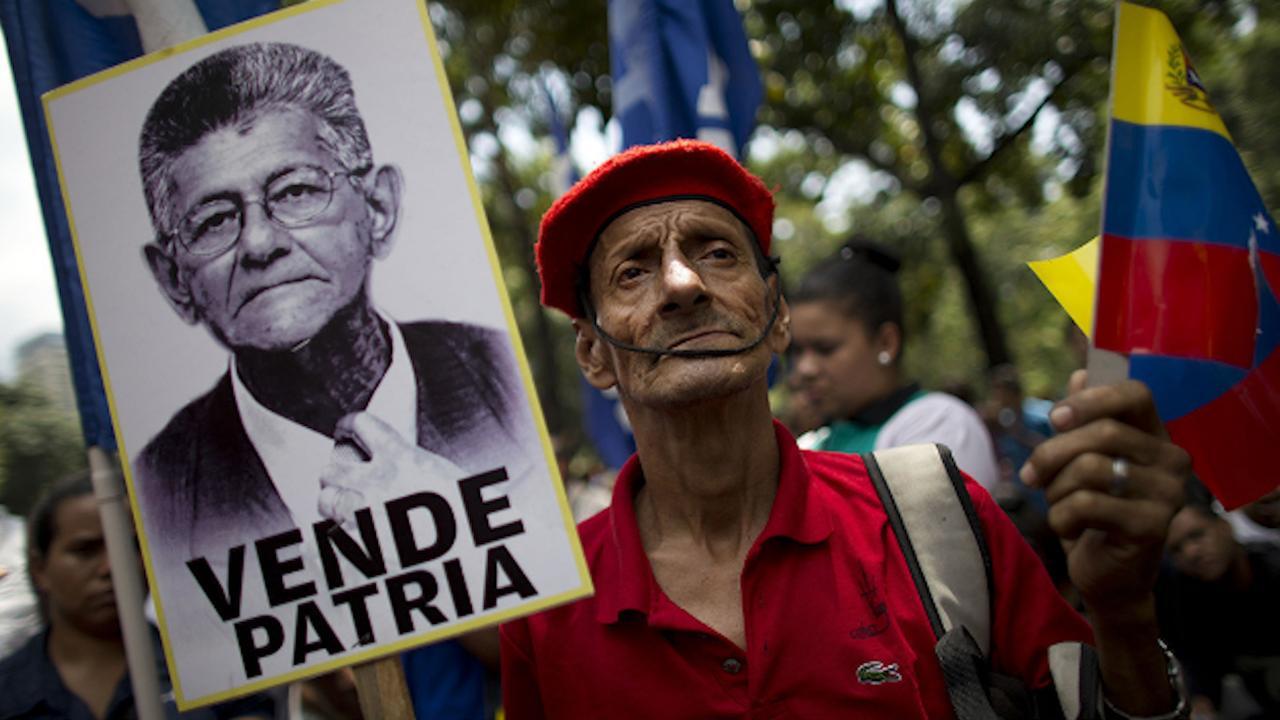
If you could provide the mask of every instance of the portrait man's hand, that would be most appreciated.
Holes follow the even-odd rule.
[[[354,525],[355,513],[358,509],[376,505],[406,492],[406,488],[427,488],[435,480],[455,480],[465,475],[464,471],[447,459],[410,443],[385,422],[370,413],[360,412],[346,415],[339,420],[335,433],[335,446],[328,465],[322,475],[319,509],[321,516],[345,525]]]
[[[1023,481],[1045,489],[1050,506],[1049,524],[1064,541],[1068,556],[1070,577],[1093,613],[1127,612],[1147,609],[1170,523],[1183,501],[1183,489],[1192,469],[1188,454],[1168,440],[1147,386],[1134,380],[1086,389],[1086,372],[1078,370],[1071,380],[1069,395],[1053,409],[1050,418],[1059,434],[1038,446],[1022,470]]]

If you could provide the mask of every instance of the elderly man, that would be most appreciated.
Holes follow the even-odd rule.
[[[544,303],[573,317],[577,359],[588,381],[598,388],[616,387],[635,430],[638,451],[619,474],[611,508],[582,524],[580,532],[598,593],[594,597],[505,625],[502,630],[505,705],[511,718],[655,718],[826,717],[945,718],[953,715],[929,622],[862,459],[852,455],[799,451],[792,436],[770,416],[765,369],[789,342],[789,312],[768,254],[774,202],[764,185],[725,154],[702,142],[678,142],[630,150],[602,165],[556,204],[543,219],[538,249]],[[1107,709],[1113,717],[1174,717],[1183,708],[1168,675],[1171,662],[1158,642],[1151,591],[1163,539],[1189,465],[1185,453],[1164,441],[1148,392],[1135,382],[1085,390],[1078,379],[1073,393],[1053,413],[1060,434],[1037,449],[1022,477],[1049,492],[1053,528],[1070,542],[1071,575],[1092,611],[1093,629],[1061,601],[1032,553],[982,489],[966,482],[992,558],[992,667],[1036,689],[1051,684],[1047,647],[1062,641],[1095,639]]]
[[[527,457],[533,425],[519,389],[513,353],[501,332],[449,321],[397,324],[378,311],[369,293],[372,263],[391,252],[404,182],[397,166],[376,165],[347,71],[322,54],[290,44],[260,43],[233,47],[201,60],[172,81],[151,107],[141,133],[138,162],[156,238],[145,247],[145,259],[166,299],[184,322],[203,325],[230,354],[230,367],[212,389],[180,410],[136,458],[135,478],[153,559],[160,566],[161,599],[193,590],[186,565],[198,558],[223,568],[229,548],[326,520],[351,523],[355,510],[428,487],[430,483],[502,467],[517,478],[539,459]],[[395,469],[408,457],[412,473]]]

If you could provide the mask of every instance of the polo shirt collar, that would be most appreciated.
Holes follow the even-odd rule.
[[[670,612],[685,616],[659,587],[643,548],[636,519],[634,499],[644,480],[638,455],[633,454],[618,473],[607,518],[609,535],[605,545],[605,556],[596,578],[597,621],[607,624],[621,621],[628,612],[644,615],[651,624],[665,624]],[[768,521],[748,554],[748,560],[758,553],[764,542],[779,538],[802,544],[811,545],[825,542],[834,529],[829,511],[814,491],[815,484],[802,454],[790,432],[775,419],[774,429],[780,455],[778,487]]]

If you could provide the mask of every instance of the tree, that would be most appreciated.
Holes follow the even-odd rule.
[[[51,483],[76,471],[86,469],[86,453],[78,425],[74,416],[52,403],[34,384],[20,381],[10,385],[0,384],[0,503],[16,514],[25,515],[45,488]]]

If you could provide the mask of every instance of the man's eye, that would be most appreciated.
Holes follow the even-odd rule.
[[[619,282],[627,282],[635,280],[642,276],[644,273],[643,269],[637,266],[627,266],[619,270],[616,276]]]
[[[233,207],[222,208],[196,215],[189,223],[192,237],[198,239],[207,235],[217,235],[228,231],[236,227],[238,223],[238,210]]]
[[[305,204],[312,202],[316,198],[321,196],[325,193],[324,189],[314,184],[303,182],[291,182],[283,187],[275,189],[270,198],[270,202],[275,206]]]

